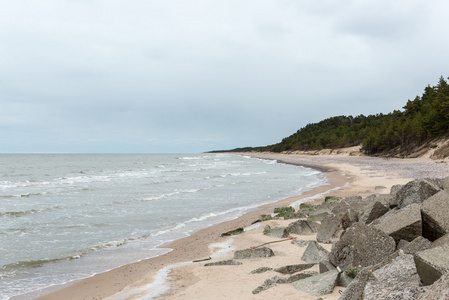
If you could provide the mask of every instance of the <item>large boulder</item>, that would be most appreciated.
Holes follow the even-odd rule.
[[[289,236],[288,232],[285,227],[270,227],[268,224],[264,229],[263,234],[269,236],[280,238],[285,238]]]
[[[449,256],[448,254],[449,250],[449,246],[442,246],[421,251],[417,252],[414,257],[416,266],[423,285],[431,285],[437,280],[444,274],[449,272]]]
[[[299,280],[292,283],[291,282],[291,286],[298,290],[317,296],[324,295],[332,293],[333,290],[336,285],[337,280],[339,273],[336,269],[332,271],[326,272],[315,276],[309,277],[305,279]]]
[[[443,236],[449,232],[449,193],[446,191],[440,191],[423,202],[421,210],[422,214],[423,228],[423,236],[433,241]]]
[[[326,218],[321,221],[321,225],[317,233],[317,237],[316,238],[318,242],[323,243],[332,243],[338,241],[345,230],[345,228],[343,228],[343,224],[344,220],[336,216],[332,215]]]
[[[292,223],[290,223],[286,229],[289,234],[308,235],[310,235],[316,233],[319,226],[315,223],[305,220],[299,220]]]
[[[343,270],[349,266],[358,266],[356,265],[367,266],[372,265],[377,263],[395,251],[396,247],[394,239],[382,231],[378,229],[359,223],[356,223],[350,227],[338,242],[333,245],[332,248],[329,259],[332,264],[336,266],[340,266]]]
[[[303,254],[301,258],[301,260],[306,262],[309,263],[318,263],[322,261],[328,261],[329,259],[329,252],[320,245],[315,241],[311,241],[308,245]]]
[[[396,211],[392,211],[376,221],[374,227],[384,232],[393,237],[396,242],[398,242],[402,239],[407,241],[411,241],[422,234],[422,229],[421,210],[419,204],[412,204],[405,208]]]
[[[361,213],[359,217],[359,222],[365,224],[369,224],[376,219],[382,216],[389,211],[389,207],[385,205],[380,201],[374,201],[376,202],[371,202],[367,204],[361,212]]]
[[[237,259],[257,258],[274,256],[274,253],[270,248],[266,247],[261,247],[263,248],[250,249],[238,250],[234,252],[234,258]]]
[[[421,203],[425,200],[438,192],[441,189],[433,183],[425,179],[416,179],[404,185],[396,194],[395,201],[400,209],[414,203]]]
[[[358,210],[353,207],[358,205],[354,204],[352,204],[352,205],[345,202],[341,202],[338,206],[334,207],[331,212],[332,214],[340,219],[341,219],[342,227],[345,229],[349,227],[354,223],[358,221]]]
[[[353,209],[352,205],[348,204],[345,202],[341,202],[339,205],[333,208],[332,213],[329,217],[322,220],[321,225],[318,231],[317,236],[317,241],[323,243],[333,243],[339,240],[342,235],[349,226],[358,221],[358,212]]]
[[[367,281],[364,291],[364,299],[368,300],[369,299],[375,300],[380,299],[416,299],[418,295],[424,291],[420,286],[420,278],[417,272],[413,257],[412,255],[400,255],[390,263],[378,269],[373,272],[374,277]]]
[[[433,248],[447,245],[449,248],[449,234],[447,234],[443,236],[434,241],[433,242],[431,247]]]
[[[419,296],[418,300],[445,300],[449,299],[449,273],[448,273],[444,275],[438,280],[435,283],[428,287],[427,291]]]
[[[393,185],[390,190],[390,194],[391,198],[395,198],[397,193],[398,193],[399,189],[400,191],[401,189],[404,185],[398,184],[397,185]]]
[[[421,236],[419,236],[412,241],[403,246],[402,249],[405,254],[414,254],[420,251],[425,250],[431,248],[432,244],[429,240]]]
[[[368,269],[362,269],[357,275],[354,279],[347,287],[341,296],[340,296],[339,300],[358,300],[363,299],[364,295],[364,292],[367,282],[371,280],[376,280],[376,279],[372,271]]]

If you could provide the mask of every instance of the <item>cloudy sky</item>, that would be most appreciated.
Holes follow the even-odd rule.
[[[415,0],[190,0],[0,0],[0,152],[131,152],[144,153],[167,152],[199,152],[208,150],[274,144],[307,124],[333,116],[386,113],[402,108],[408,99],[421,95],[425,86],[436,84],[440,76],[449,77],[449,0]]]

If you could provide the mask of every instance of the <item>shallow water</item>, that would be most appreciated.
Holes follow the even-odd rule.
[[[173,240],[184,237],[195,231],[236,217],[262,204],[272,202],[295,195],[325,183],[325,179],[318,171],[291,165],[284,165],[270,161],[228,154],[205,154],[191,155],[159,154],[139,155],[35,154],[30,155],[20,154],[10,155],[2,154],[0,161],[0,300],[55,285],[59,285],[117,267],[124,264],[163,254],[170,250],[157,247]]]

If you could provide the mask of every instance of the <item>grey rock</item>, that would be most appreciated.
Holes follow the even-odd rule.
[[[384,205],[379,201],[375,201],[366,205],[365,207],[358,218],[360,223],[367,224],[371,223],[373,221],[378,218],[382,216],[389,211],[389,207],[388,207]]]
[[[308,215],[313,212],[318,208],[318,205],[316,205],[305,203],[301,203],[298,211],[306,215]]]
[[[264,235],[281,238],[285,238],[289,236],[288,232],[285,227],[271,227],[267,226],[264,230]]]
[[[204,266],[214,266],[231,265],[241,265],[242,263],[237,261],[231,260],[224,260],[226,261],[221,261],[210,263],[205,264]]]
[[[276,284],[275,282],[277,278],[275,277],[270,279],[265,280],[265,282],[252,291],[253,294],[257,294],[272,287],[276,286]]]
[[[421,210],[419,204],[412,204],[405,208],[389,213],[385,215],[381,218],[376,221],[376,225],[374,227],[384,232],[393,237],[396,242],[398,242],[402,239],[407,241],[411,241],[422,234],[422,229]]]
[[[419,236],[412,241],[405,245],[402,249],[405,254],[414,254],[420,251],[425,250],[431,248],[432,244],[432,242],[421,236]]]
[[[440,191],[423,202],[421,210],[422,214],[423,228],[423,236],[433,241],[443,236],[449,232],[449,193],[446,191]]]
[[[390,263],[380,268],[373,272],[374,278],[368,281],[364,290],[364,299],[376,300],[379,299],[416,299],[418,295],[423,292],[420,288],[420,278],[418,275],[414,262],[413,255],[400,255]]]
[[[310,240],[298,240],[294,239],[296,240],[292,240],[291,244],[295,244],[299,246],[300,247],[305,247],[309,244]]]
[[[300,280],[313,276],[317,275],[319,274],[315,271],[304,271],[304,272],[292,275],[285,277],[279,277],[276,279],[276,283],[292,283],[296,281]]]
[[[423,284],[427,286],[432,284],[441,277],[445,273],[449,272],[449,257],[448,255],[449,247],[443,246],[417,252],[414,257],[415,263],[420,277]]]
[[[390,195],[394,198],[399,190],[405,185],[397,184],[397,185],[393,185],[390,190]]]
[[[354,279],[346,274],[347,273],[343,272],[341,273],[340,273],[337,279],[337,281],[336,285],[339,286],[344,287],[348,287]]]
[[[307,218],[307,214],[306,216],[303,212],[299,211],[297,212],[289,213],[285,214],[284,219],[284,220],[293,219]]]
[[[389,206],[390,208],[394,208],[398,206],[398,202],[397,204],[398,198],[397,200],[396,196],[400,189],[401,190],[404,185],[403,185],[397,184],[399,185],[393,185],[390,190],[390,196]]]
[[[275,271],[284,274],[293,274],[310,268],[314,266],[315,264],[316,263],[313,263],[309,264],[301,264],[291,265],[280,267],[273,270]]]
[[[364,290],[366,285],[369,280],[377,280],[374,276],[372,271],[368,269],[362,269],[354,279],[347,287],[343,293],[339,298],[339,300],[358,300],[363,299]]]
[[[449,246],[449,234],[447,234],[434,241],[433,242],[431,248],[439,247],[442,246],[446,245]]]
[[[314,223],[306,220],[299,220],[297,221],[289,224],[287,228],[286,228],[288,233],[291,234],[305,235],[309,235],[313,234],[317,232],[317,224]]]
[[[426,199],[437,193],[440,189],[434,184],[424,179],[416,179],[403,186],[396,194],[395,199],[399,208],[405,207],[414,203],[420,204]]]
[[[261,292],[277,285],[278,284],[283,284],[292,283],[296,281],[300,280],[313,276],[317,275],[318,273],[314,271],[307,271],[305,272],[293,275],[287,277],[283,277],[275,276],[271,278],[264,281],[264,283],[252,291],[253,294],[257,294]]]
[[[389,206],[390,201],[392,197],[390,194],[373,194],[365,198],[363,202],[367,204],[370,203],[372,203],[379,202],[385,206]]]
[[[382,190],[388,188],[384,186],[375,186],[375,188],[373,189],[378,190]]]
[[[321,225],[318,231],[317,236],[316,238],[318,242],[325,243],[332,243],[338,241],[341,237],[345,230],[342,223],[345,221],[340,218],[332,215],[325,219],[321,221]]]
[[[322,261],[320,262],[319,263],[319,273],[324,273],[329,271],[337,269],[328,261]]]
[[[343,201],[349,204],[352,203],[358,203],[362,202],[363,198],[360,196],[350,196],[352,197],[347,197],[342,199],[342,203]]]
[[[404,240],[401,239],[397,244],[397,250],[403,249],[403,248],[411,242]]]
[[[337,243],[333,244],[329,259],[331,263],[344,269],[349,266],[358,266],[356,265],[367,266],[372,265],[377,263],[395,251],[396,247],[394,239],[378,229],[359,223],[356,223],[351,226]]]
[[[339,272],[335,270],[331,271],[304,279],[293,282],[291,286],[298,290],[300,290],[310,294],[319,296],[328,294],[332,293],[333,290],[336,285],[337,279]]]
[[[329,217],[331,215],[327,212],[323,212],[325,213],[313,214],[309,215],[307,220],[311,222],[320,222],[325,219]]]
[[[335,216],[341,220],[341,224],[344,230],[345,229],[349,227],[353,224],[353,223],[358,221],[358,211],[354,210],[352,205],[350,205],[345,202],[341,202],[340,204],[332,209],[331,213]]]
[[[258,268],[250,272],[250,274],[259,274],[264,273],[268,271],[273,270],[274,269],[267,267],[262,267]]]
[[[234,258],[237,259],[257,258],[274,256],[274,253],[270,248],[266,247],[262,247],[262,248],[240,250],[238,250],[234,252]]]
[[[309,263],[318,263],[322,261],[328,261],[329,259],[329,252],[320,245],[315,241],[311,241],[308,245],[304,252],[302,258],[301,256],[301,260],[306,262]]]
[[[439,278],[435,283],[428,287],[427,291],[419,296],[417,300],[445,300],[449,299],[449,273],[448,273]]]
[[[440,184],[442,188],[443,189],[447,191],[449,191],[449,177],[444,178],[440,179]]]

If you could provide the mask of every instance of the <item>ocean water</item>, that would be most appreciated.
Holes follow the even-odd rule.
[[[7,299],[11,297],[37,291],[50,286],[63,284],[115,268],[125,264],[164,254],[170,250],[159,246],[188,235],[195,231],[236,217],[261,205],[299,194],[314,187],[325,184],[326,180],[319,171],[297,166],[281,164],[271,161],[230,154],[131,154],[0,154],[0,299]]]

